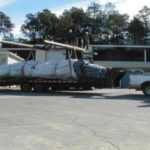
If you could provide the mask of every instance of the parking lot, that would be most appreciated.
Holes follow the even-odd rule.
[[[66,91],[43,93],[24,93],[17,90],[19,89],[0,89],[0,149],[5,150],[150,150],[150,98],[144,96],[141,91],[138,91],[126,89],[107,89],[88,91]]]

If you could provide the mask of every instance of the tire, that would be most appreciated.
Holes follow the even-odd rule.
[[[59,91],[61,89],[58,87],[54,86],[50,88],[54,91]]]
[[[92,90],[92,87],[88,86],[85,86],[84,85],[83,90]]]
[[[150,96],[150,84],[145,84],[142,88],[142,90],[145,96]]]
[[[33,87],[34,91],[37,92],[42,92],[46,89],[44,89],[44,85],[40,84],[35,84]]]
[[[49,86],[45,86],[44,85],[43,92],[48,92],[49,88]]]
[[[69,90],[69,87],[61,87],[61,90]]]
[[[32,90],[32,86],[30,84],[26,83],[22,84],[21,83],[20,89],[21,87],[21,91],[26,92],[31,92]]]

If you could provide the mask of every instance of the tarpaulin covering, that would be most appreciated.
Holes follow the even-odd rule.
[[[55,79],[61,79],[65,80],[70,79],[75,79],[73,80],[82,79],[104,79],[106,75],[107,70],[104,67],[89,63],[87,61],[81,60],[72,59],[70,60],[51,61],[43,62],[33,61],[21,62],[9,65],[6,65],[0,66],[0,77],[34,77],[38,78]]]

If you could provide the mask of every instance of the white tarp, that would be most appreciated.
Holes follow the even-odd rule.
[[[25,62],[18,62],[20,63],[16,63],[11,65],[10,66],[9,76],[16,77],[17,77],[23,76],[23,71],[22,70],[25,64]]]
[[[34,69],[32,69],[32,73],[31,71],[33,77],[49,78],[53,79],[56,78],[56,71],[57,61],[48,61],[50,62],[39,63],[36,65]]]
[[[71,60],[71,69],[70,66],[69,60],[61,60],[59,61],[50,61],[42,63],[37,63],[34,68],[33,67],[31,71],[28,71],[32,74],[29,76],[36,77],[46,78],[57,79],[55,78],[62,79],[68,79],[69,77],[73,77],[71,78],[76,79],[77,77],[74,71],[73,66],[73,65],[76,60]],[[26,72],[26,70],[23,71]]]
[[[21,62],[17,63],[8,65],[4,65],[0,67],[0,77],[10,77],[8,76],[14,77],[18,77],[23,75],[22,69],[25,63],[26,62]]]
[[[74,71],[73,66],[74,62],[78,61],[76,60],[71,60],[71,64],[69,61],[70,60],[61,60],[59,61],[50,61],[42,63],[37,61],[35,61],[21,62],[9,65],[0,66],[0,77],[23,77],[21,76],[30,77],[35,77],[51,79],[65,79],[65,80],[69,78],[70,77],[74,78],[72,79],[77,79],[77,77]],[[70,67],[71,65],[71,69]]]
[[[4,66],[0,66],[0,77],[5,77],[9,76],[10,65],[2,65]]]
[[[68,76],[70,76],[76,79],[77,77],[75,71],[74,73],[73,65],[75,61],[76,63],[76,60],[71,60],[71,62],[70,62],[67,60],[61,60],[60,63],[57,64],[56,75],[57,76],[59,76],[61,78],[65,78],[65,79],[70,77]],[[70,68],[71,65],[71,70]]]
[[[33,77],[32,72],[32,70],[34,70],[36,66],[37,65],[39,65],[37,64],[41,62],[35,61],[29,61],[27,62],[26,62],[24,66],[23,71],[25,77]]]

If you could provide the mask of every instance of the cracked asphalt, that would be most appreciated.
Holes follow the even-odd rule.
[[[144,96],[141,91],[138,91],[126,89],[107,89],[88,91],[66,91],[54,92],[50,91],[47,93],[23,93],[16,89],[0,89],[0,149],[5,150],[150,150],[150,98]]]

